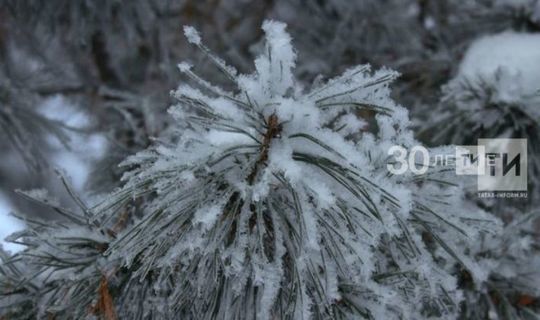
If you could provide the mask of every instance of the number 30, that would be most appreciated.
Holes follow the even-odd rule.
[[[421,146],[415,146],[411,149],[410,154],[404,147],[397,145],[393,145],[388,151],[388,156],[394,156],[396,162],[387,164],[387,168],[389,172],[395,175],[402,175],[408,170],[415,174],[422,174],[426,173],[429,168],[429,152],[425,147]],[[419,151],[422,155],[422,159],[420,164],[420,168],[417,168],[416,155]]]

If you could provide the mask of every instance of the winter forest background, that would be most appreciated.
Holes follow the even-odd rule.
[[[0,251],[0,319],[540,319],[540,42],[540,0],[210,0],[206,1],[172,0],[0,0],[0,235],[3,247]],[[390,175],[386,169],[389,147],[423,145],[440,154],[452,154],[452,145],[473,145],[480,138],[523,138],[528,140],[528,199],[479,199],[472,179],[454,174],[452,168],[436,167],[423,174]]]

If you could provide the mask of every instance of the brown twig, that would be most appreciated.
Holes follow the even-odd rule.
[[[97,315],[101,315],[102,319],[107,320],[117,320],[117,317],[112,297],[109,291],[108,285],[108,281],[105,275],[101,276],[100,284],[98,290],[98,300],[96,304],[92,308],[93,313]]]
[[[127,209],[122,212],[113,226],[109,229],[107,229],[107,234],[116,239],[116,235],[123,230],[124,230],[128,222],[128,219],[130,215],[128,210]]]
[[[252,185],[260,169],[261,165],[265,164],[268,159],[268,155],[270,146],[272,139],[278,137],[282,131],[282,127],[276,114],[270,115],[267,121],[267,130],[264,135],[262,144],[260,147],[260,154],[259,158],[255,164],[254,168],[248,176],[247,180],[250,185]]]

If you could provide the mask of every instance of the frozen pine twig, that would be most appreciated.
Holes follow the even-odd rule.
[[[284,24],[268,20],[262,25],[267,40],[251,74],[238,74],[203,45],[201,36],[192,28],[185,28],[186,35],[232,82],[236,90],[226,91],[197,76],[188,63],[178,66],[197,87],[184,84],[172,93],[177,102],[169,109],[173,119],[171,131],[152,146],[125,160],[124,184],[83,213],[67,212],[72,219],[56,224],[31,223],[28,229],[11,238],[28,247],[9,260],[24,262],[33,273],[22,277],[37,279],[37,295],[31,299],[37,315],[87,317],[90,309],[107,319],[185,318],[220,319],[374,319],[456,317],[463,296],[457,282],[460,272],[470,273],[473,285],[482,286],[489,271],[479,268],[470,250],[483,233],[497,234],[499,221],[473,207],[466,207],[457,196],[448,200],[449,186],[409,173],[397,177],[387,173],[388,148],[396,143],[409,148],[417,143],[411,135],[407,111],[390,99],[390,84],[398,73],[385,69],[372,72],[368,65],[351,68],[343,74],[307,91],[292,74],[297,58]],[[22,304],[9,298],[27,287],[29,281],[17,281],[0,296],[8,316],[24,309]],[[367,108],[375,117],[376,125],[366,131],[357,132],[367,124],[354,111]],[[126,218],[126,207],[136,200],[141,211]]]

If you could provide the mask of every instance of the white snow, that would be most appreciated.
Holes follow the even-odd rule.
[[[205,206],[196,211],[194,221],[196,223],[200,223],[203,225],[203,229],[207,230],[212,227],[223,210],[223,204],[216,204],[218,205]]]
[[[210,130],[206,136],[206,140],[211,144],[215,146],[240,145],[239,144],[251,144],[254,142],[248,136],[242,133],[230,132],[214,130]]]
[[[192,65],[187,62],[182,62],[177,65],[177,66],[181,72],[186,72],[191,70],[192,66]]]
[[[190,26],[184,26],[184,33],[189,42],[193,44],[197,45],[201,44],[201,38],[198,32],[194,27]]]
[[[480,78],[488,80],[496,77],[498,72],[511,77],[511,80],[505,81],[504,85],[514,86],[513,91],[517,91],[525,95],[530,95],[540,90],[540,34],[517,33],[508,31],[499,34],[482,37],[474,42],[469,48],[459,68],[458,77],[464,77],[473,80]]]
[[[0,193],[0,243],[4,249],[8,251],[15,252],[21,250],[23,246],[11,243],[5,242],[5,238],[11,234],[18,231],[22,230],[24,227],[21,221],[10,215],[13,209],[8,199],[4,195]]]
[[[290,35],[285,31],[286,25],[283,23],[269,20],[264,22],[262,29],[266,32],[267,44],[267,48],[268,56],[261,57],[257,58],[255,62],[261,83],[264,85],[265,91],[271,95],[284,95],[287,89],[291,88],[293,84],[293,76],[292,71],[295,65],[296,55],[292,46]]]

